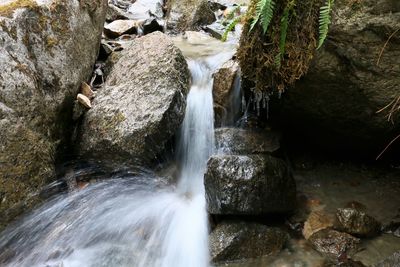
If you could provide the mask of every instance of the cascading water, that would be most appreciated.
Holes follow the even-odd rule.
[[[164,184],[153,174],[145,174],[133,177],[115,177],[111,180],[95,184],[67,195],[58,196],[19,222],[5,230],[0,236],[0,265],[10,267],[62,266],[67,267],[135,266],[144,267],[160,266],[165,267],[204,267],[209,266],[207,212],[206,214],[203,178],[207,160],[213,151],[214,141],[212,87],[212,72],[232,55],[232,51],[188,61],[192,76],[192,86],[187,99],[186,115],[182,126],[178,150],[181,173],[176,187]]]

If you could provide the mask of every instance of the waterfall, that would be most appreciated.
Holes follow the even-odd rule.
[[[154,266],[169,267],[209,267],[207,212],[206,213],[203,179],[207,160],[214,148],[213,110],[212,91],[212,72],[222,63],[231,57],[233,53],[222,53],[216,56],[187,60],[192,74],[192,85],[187,98],[186,114],[179,134],[178,157],[181,172],[176,187],[160,183],[160,179],[150,173],[129,177],[112,177],[113,179],[98,183],[72,193],[56,197],[5,231],[0,236],[0,265],[11,267],[37,267],[42,266],[61,267],[100,267],[127,266],[150,267]]]

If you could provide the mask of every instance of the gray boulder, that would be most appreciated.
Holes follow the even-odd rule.
[[[208,210],[212,214],[254,215],[287,212],[293,209],[295,204],[296,189],[294,179],[290,174],[285,163],[281,160],[270,156],[253,155],[249,156],[223,155],[217,155],[211,157],[208,162],[205,177],[205,186]]]
[[[280,148],[280,136],[276,133],[270,131],[262,130],[251,129],[231,128],[217,128],[215,131],[215,136],[216,146],[219,152],[226,154],[240,155],[253,154],[270,154],[276,151]]]
[[[167,28],[170,30],[180,32],[187,30],[196,30],[200,29],[200,26],[207,25],[213,23],[216,19],[214,13],[211,9],[209,5],[207,0],[169,0],[168,3],[167,24]]]
[[[211,260],[214,262],[230,261],[251,258],[256,258],[277,253],[282,250],[282,249],[288,240],[288,234],[277,228],[270,227],[260,224],[255,223],[233,222],[224,222],[219,224],[210,235],[209,240],[210,244]]]
[[[400,50],[399,33],[395,34],[388,42],[387,46],[382,50],[386,41],[398,29],[400,18],[400,5],[398,0],[366,0],[350,5],[344,1],[336,1],[334,5],[333,20],[326,44],[318,52],[306,76],[283,96],[283,106],[281,122],[285,122],[290,129],[296,129],[296,134],[300,133],[322,147],[346,150],[374,152],[373,156],[377,155],[398,133],[400,129],[400,119],[398,114],[393,117],[394,124],[388,122],[387,118],[390,108],[378,113],[376,112],[386,106],[399,96],[400,72]]]
[[[167,36],[159,32],[157,32],[135,39],[127,48],[122,51],[120,59],[113,65],[105,83],[105,87],[98,91],[91,110],[85,115],[81,129],[82,133],[79,148],[79,153],[84,156],[112,161],[129,162],[143,164],[151,163],[163,150],[166,143],[174,134],[183,120],[185,107],[185,96],[188,90],[189,82],[189,73],[186,61],[180,51]]]
[[[37,199],[37,191],[50,180],[55,177],[54,162],[56,149],[68,138],[73,100],[82,82],[90,77],[97,55],[106,12],[107,1],[80,1],[76,0],[58,1],[33,1],[12,1],[1,5],[0,10],[0,122],[1,126],[0,139],[0,228],[17,215],[35,203]]]

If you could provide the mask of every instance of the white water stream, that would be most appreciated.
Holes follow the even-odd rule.
[[[180,173],[177,186],[167,186],[152,174],[144,174],[140,176],[119,178],[95,184],[67,195],[58,196],[4,232],[0,234],[0,265],[10,267],[40,267],[44,266],[73,267],[111,267],[115,266],[162,267],[209,267],[207,212],[206,213],[203,179],[207,160],[214,148],[213,104],[212,97],[212,72],[232,56],[232,51],[220,53],[208,51],[206,56],[202,55],[194,59],[187,59],[192,76],[192,85],[187,100],[186,113],[179,139],[178,156],[180,167]],[[203,47],[209,47],[209,43],[205,42]]]

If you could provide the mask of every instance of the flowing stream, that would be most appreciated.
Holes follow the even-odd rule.
[[[180,131],[178,145],[178,163],[180,171],[177,185],[169,185],[152,173],[144,173],[138,176],[129,175],[117,176],[112,179],[94,184],[71,193],[61,195],[51,200],[32,213],[4,231],[0,236],[0,266],[30,267],[43,266],[73,267],[130,266],[149,267],[153,266],[170,267],[209,267],[207,211],[206,213],[203,179],[207,160],[214,148],[213,102],[212,97],[212,72],[232,56],[233,50],[218,53],[207,50],[207,54],[187,55],[189,68],[192,74],[192,85],[187,98],[186,115]],[[185,52],[194,47],[186,41],[177,42]],[[210,47],[208,42],[203,42],[204,47]]]

